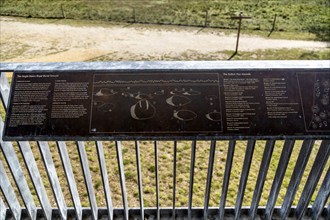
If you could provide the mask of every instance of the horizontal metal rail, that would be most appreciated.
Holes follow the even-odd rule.
[[[173,211],[171,207],[163,207],[159,209],[161,218],[156,218],[157,214],[157,208],[145,208],[145,219],[172,219],[172,211]],[[194,207],[191,211],[191,219],[203,219],[203,215],[204,211],[202,207]],[[176,220],[187,220],[187,207],[180,207],[175,210],[177,214]],[[129,209],[128,214],[130,219],[140,219],[140,208],[134,207]],[[209,219],[219,219],[219,211],[217,207],[213,207],[208,209],[208,213]],[[235,209],[228,207],[224,209],[224,219],[234,219],[235,213]],[[103,207],[99,207],[98,212],[98,218],[103,220],[109,218],[107,208]],[[113,213],[114,219],[123,219],[124,214],[124,210],[121,208],[116,208]],[[82,208],[82,219],[91,219],[92,211],[90,208]],[[250,207],[242,207],[240,219],[249,219]],[[21,220],[28,220],[30,219],[25,208],[21,209]],[[284,219],[291,220],[298,220],[294,215],[295,207],[291,208],[289,217]],[[273,219],[281,219],[279,214],[280,212],[280,207],[275,207],[274,212]],[[75,212],[73,208],[69,208],[67,217],[70,219],[75,219]],[[328,220],[326,210],[321,210],[324,212],[317,218],[312,218],[319,220]],[[60,214],[58,209],[53,209],[52,212],[53,219],[60,219]],[[264,216],[265,211],[265,207],[259,207],[257,211],[257,217]],[[7,210],[5,219],[9,219],[14,218],[10,210]],[[37,218],[43,218],[43,213],[41,209],[37,209]],[[307,214],[312,212],[312,207],[308,207],[306,210]],[[309,215],[302,218],[307,220],[312,219]],[[258,219],[264,219],[262,218],[255,218]]]
[[[200,141],[196,140],[186,141],[174,140],[170,142],[158,140],[151,142],[118,141],[78,142],[57,142],[55,151],[50,150],[51,142],[4,142],[1,137],[0,166],[0,220],[9,218],[18,219],[68,219],[72,218],[113,219],[164,219],[253,218],[257,216],[268,219],[276,218],[301,219],[330,219],[329,189],[330,179],[330,167],[330,140],[315,140],[307,139],[303,141],[295,140],[255,140],[241,141],[233,139],[225,140]],[[105,69],[134,67],[140,68],[143,62],[128,63],[119,62],[115,63],[48,63],[38,64],[0,63],[1,76],[0,89],[3,109],[7,108],[10,86],[6,74],[16,68],[29,69],[37,68],[46,70],[55,68],[64,69]],[[329,66],[325,61],[305,62],[265,62],[254,62],[226,63],[228,68],[254,66],[262,68],[274,68],[289,64],[293,67]],[[222,64],[211,62],[195,62],[185,63],[177,62],[176,64],[192,69],[199,68],[211,69]],[[258,173],[251,173],[252,167],[259,163]],[[271,178],[272,182],[268,183],[270,190],[265,190],[265,183]],[[3,117],[0,123],[0,134],[3,134]],[[160,63],[150,63],[148,68],[152,69]],[[169,161],[170,165],[164,170],[164,161]],[[252,193],[251,201],[245,201],[249,193]],[[260,200],[268,192],[266,202]],[[201,150],[207,157],[200,159]],[[280,201],[279,193],[285,191]],[[238,174],[232,171],[239,167]],[[221,166],[223,174],[218,174]],[[238,156],[245,160],[237,161]],[[189,184],[181,184],[186,180]],[[201,178],[201,172],[206,175]],[[198,195],[204,201],[199,201]],[[237,155],[239,152],[245,155]],[[224,159],[219,158],[223,154]],[[276,162],[271,164],[272,159]]]

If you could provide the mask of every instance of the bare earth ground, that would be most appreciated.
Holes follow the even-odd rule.
[[[133,25],[125,27],[121,25],[91,26],[66,25],[54,23],[35,22],[31,19],[27,22],[12,18],[0,17],[0,62],[39,61],[83,61],[96,59],[105,56],[111,60],[138,60],[143,59],[162,60],[164,56],[178,58],[184,54],[188,55],[192,53],[205,54],[215,54],[215,59],[226,59],[224,51],[228,50],[234,51],[236,42],[236,34],[228,35],[218,30],[202,30],[195,28],[164,26],[145,26]],[[240,43],[240,51],[250,51],[260,49],[279,49],[286,48],[290,49],[301,48],[312,51],[327,50],[327,43],[323,42],[267,39],[243,34]],[[160,205],[164,207],[171,206],[173,186],[169,180],[172,174],[173,143],[161,143],[159,145],[159,173]],[[153,146],[151,142],[141,142],[141,154],[145,207],[155,207],[155,187]],[[209,147],[209,143],[198,143],[196,150],[196,163],[193,206],[198,207],[203,206]],[[125,175],[130,207],[139,206],[134,142],[125,142],[123,146],[123,156],[125,164]],[[190,143],[183,142],[178,144],[178,157],[177,190],[180,195],[177,202],[177,206],[187,206],[189,175],[189,163],[185,163],[190,160]],[[105,142],[104,147],[114,207],[122,206],[119,176],[115,147],[114,143]],[[220,190],[219,184],[223,181],[228,142],[220,142],[217,147],[215,157],[215,164],[212,182],[210,206],[219,206]],[[245,141],[235,149],[235,153],[227,200],[227,206],[234,206],[238,188],[246,147]],[[97,161],[97,154],[95,146],[91,144],[87,144],[86,150],[88,154],[98,206],[105,207],[105,202],[99,168]],[[256,145],[256,149],[253,157],[243,205],[246,206],[251,204],[255,184],[264,148],[264,142],[260,141]],[[83,207],[89,206],[89,202],[76,147],[68,147],[69,154]],[[281,152],[283,148],[283,143],[275,146],[270,168],[261,199],[260,205],[265,205],[267,200]],[[73,206],[59,155],[54,142],[50,147],[66,201],[68,206]],[[276,204],[281,206],[294,165],[300,151],[301,142],[295,145],[280,195]],[[34,142],[32,148],[42,176],[53,206],[57,206],[50,190],[47,174],[42,165],[41,156],[37,146]],[[318,150],[319,144],[313,150],[293,205],[296,205],[300,196]],[[325,169],[317,187],[317,192],[326,173]],[[35,202],[38,206],[38,199],[34,193]],[[28,181],[31,189],[33,189],[32,181]],[[1,151],[0,160],[4,160]],[[25,169],[25,177],[29,176]],[[325,167],[329,167],[330,160]],[[313,199],[317,196],[314,192]],[[68,143],[72,146],[76,143]]]
[[[189,54],[189,52],[197,52],[201,54],[217,54],[217,59],[225,59],[224,55],[221,51],[234,51],[236,42],[236,34],[224,35],[220,30],[206,31],[201,31],[197,28],[180,28],[176,27],[170,28],[153,27],[134,25],[124,27],[123,25],[108,25],[104,27],[90,26],[75,26],[52,23],[45,24],[29,22],[23,22],[14,18],[0,17],[0,42],[1,62],[17,62],[22,61],[29,62],[74,61],[87,61],[98,57],[107,55],[112,60],[117,60],[121,59],[132,60],[148,59],[161,60],[163,56],[174,57],[178,57],[183,54]],[[269,39],[241,34],[239,51],[248,51],[268,49],[291,49],[300,48],[310,50],[323,50],[327,48],[327,42],[288,40]]]

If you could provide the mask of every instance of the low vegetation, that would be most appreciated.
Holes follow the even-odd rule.
[[[245,51],[239,51],[236,55],[232,57],[233,51],[221,51],[213,53],[205,53],[203,54],[195,50],[190,50],[186,51],[179,55],[165,54],[161,56],[157,57],[147,56],[139,57],[139,60],[145,61],[154,60],[170,61],[175,60],[182,61],[201,60],[199,61],[208,60],[227,60],[232,56],[231,60],[326,60],[330,58],[330,50],[326,49],[326,50],[317,51],[301,49],[269,49],[265,50]],[[87,61],[117,61],[134,60],[134,55],[127,53],[125,57],[117,56],[116,53],[110,53],[92,59]]]
[[[329,0],[308,1],[304,0],[279,0],[271,1],[259,0],[237,1],[176,1],[170,0],[148,1],[144,0],[136,1],[78,1],[36,0],[32,1],[24,0],[0,0],[0,15],[62,19],[65,18],[109,21],[114,22],[166,24],[217,27],[222,28],[233,29],[237,27],[237,22],[227,19],[233,15],[237,15],[241,12],[254,18],[243,22],[244,29],[248,31],[258,31],[264,34],[271,30],[275,15],[277,15],[275,30],[275,35],[280,36],[284,33],[293,38],[298,39],[311,33],[316,34],[314,39],[329,41],[329,27],[330,23]],[[158,145],[160,205],[164,207],[172,206],[173,174],[173,142],[159,141]],[[268,60],[329,59],[330,54],[329,50],[314,51],[301,49],[282,49],[247,52],[240,52],[232,59],[243,60]],[[179,141],[177,151],[177,189],[176,206],[188,206],[189,175],[191,151],[191,141]],[[153,142],[147,141],[141,141],[141,156],[143,179],[144,205],[151,207],[156,205],[154,150]],[[210,142],[200,140],[197,144],[193,206],[203,206],[205,190]],[[122,143],[127,192],[130,206],[139,206],[139,197],[137,181],[137,174],[134,142],[127,141]],[[218,206],[219,203],[228,147],[228,141],[218,141],[216,147],[210,206]],[[113,201],[116,207],[122,205],[119,176],[119,171],[117,163],[115,142],[103,142]],[[246,141],[239,141],[236,145],[227,199],[227,206],[233,206],[235,202],[246,148]],[[105,203],[95,143],[86,141],[86,149],[98,205],[104,207]],[[254,189],[264,149],[265,141],[257,141],[244,197],[243,206],[247,206],[251,204]],[[76,144],[72,142],[67,142],[69,155],[83,206],[89,206],[86,188],[83,177]],[[196,51],[188,51],[177,56],[147,57],[142,60],[219,60],[226,59],[232,55],[233,51],[220,51],[219,53],[201,54]],[[283,146],[283,141],[277,141],[275,147],[261,198],[260,205],[266,204]],[[68,206],[73,206],[56,143],[50,142],[50,148],[66,201]],[[276,205],[281,205],[301,147],[301,141],[297,141],[295,145]],[[56,205],[38,147],[35,142],[30,142],[32,150],[48,194],[53,206]],[[297,204],[319,148],[319,142],[316,142],[295,199],[293,205]],[[13,144],[32,192],[37,206],[40,206],[31,180],[25,167],[19,147]],[[95,58],[89,61],[106,61],[134,59],[128,53],[126,57],[115,57],[112,53]],[[18,56],[29,45],[24,45],[6,55],[9,59]],[[0,151],[0,160],[4,165],[14,187],[15,185],[1,150]],[[3,107],[0,103],[1,118],[5,119],[5,112]],[[325,175],[326,168],[317,186],[317,192]],[[325,166],[330,167],[330,159]],[[312,203],[316,196],[314,192]],[[15,186],[17,197],[19,194]],[[20,205],[24,205],[20,199]]]
[[[220,0],[191,0],[193,1],[155,0],[150,1],[142,0],[136,1],[132,0],[124,1],[115,0],[97,1],[87,1],[79,0],[75,1],[63,0],[1,0],[1,6],[0,15],[62,19],[60,18],[76,19],[99,20],[115,22],[142,23],[163,24],[216,27],[220,28],[229,29],[237,28],[237,21],[229,18],[239,15],[240,11],[245,16],[250,16],[253,18],[243,21],[243,29],[254,30],[272,31],[274,24],[274,30],[284,32],[307,32],[316,34],[318,40],[329,41],[330,17],[329,4],[329,0],[315,0],[311,1],[303,0],[275,0],[271,1],[261,0],[236,1]]]

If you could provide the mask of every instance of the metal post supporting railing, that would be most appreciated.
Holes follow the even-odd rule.
[[[77,141],[77,148],[79,153],[80,161],[83,170],[83,174],[88,193],[88,196],[92,213],[92,218],[95,220],[99,219],[98,218],[98,210],[94,189],[92,182],[92,178],[89,167],[87,155],[84,142]]]
[[[224,218],[226,202],[230,177],[232,166],[236,142],[235,140],[231,140],[229,143],[227,155],[226,164],[222,189],[221,197],[220,201],[219,214],[219,218],[222,219]]]
[[[102,142],[98,141],[96,143],[100,169],[101,169],[101,173],[102,181],[104,189],[104,193],[106,200],[108,215],[108,219],[111,220],[113,219],[113,206],[111,196],[111,192],[109,184],[108,175],[106,167],[106,162],[104,154],[103,146]]]
[[[189,178],[188,208],[176,207],[177,200],[181,195],[179,189],[177,192],[178,140],[173,138],[173,179],[167,180],[173,183],[172,200],[172,206],[169,210],[161,207],[160,200],[159,178],[160,174],[158,159],[159,150],[158,141],[153,141],[155,170],[156,208],[144,207],[142,161],[143,152],[138,141],[135,142],[136,161],[140,207],[136,212],[128,204],[124,167],[124,161],[121,142],[116,139],[116,149],[123,208],[118,209],[113,206],[104,149],[101,141],[95,141],[95,143],[106,204],[105,208],[98,207],[90,168],[88,162],[88,155],[84,142],[78,140],[77,145],[80,162],[87,191],[90,207],[82,207],[75,177],[72,169],[74,165],[69,156],[66,142],[62,141],[56,142],[62,165],[74,207],[67,207],[63,193],[64,186],[59,181],[59,168],[55,166],[53,154],[50,149],[49,142],[43,141],[36,142],[43,160],[38,163],[35,154],[32,150],[33,145],[26,141],[14,143],[3,140],[2,136],[5,123],[1,119],[0,124],[0,135],[1,153],[4,159],[0,161],[0,219],[10,218],[17,219],[27,218],[35,220],[40,216],[48,220],[58,213],[61,219],[66,219],[73,215],[80,220],[87,213],[91,213],[89,218],[98,219],[101,212],[107,214],[107,219],[122,218],[126,219],[135,218],[148,218],[149,213],[155,213],[157,219],[161,219],[163,214],[172,219],[181,217],[183,213],[187,213],[188,219],[203,218],[217,218],[224,219],[229,210],[226,206],[235,150],[237,147],[235,138],[229,140],[223,182],[212,187],[222,187],[219,207],[209,207],[209,202],[214,199],[211,189],[212,177],[214,165],[218,166],[215,157],[217,140],[212,140],[210,147],[203,208],[197,209],[193,204],[195,178],[197,141],[193,139],[191,147],[190,168],[188,172]],[[330,206],[327,202],[330,195],[330,168],[326,166],[329,160],[330,152],[330,140],[321,140],[318,151],[299,198],[297,192],[302,180],[316,140],[306,138],[302,143],[298,157],[294,162],[294,168],[291,176],[286,176],[293,151],[296,139],[286,139],[284,143],[271,188],[266,207],[259,207],[259,203],[270,166],[276,141],[276,137],[266,142],[251,204],[249,208],[242,207],[256,142],[255,139],[248,139],[238,188],[234,213],[236,219],[247,217],[253,219],[259,217],[268,219],[277,218],[285,218],[294,214],[296,218],[301,219],[305,217],[317,219],[330,216]],[[10,87],[6,73],[1,72],[0,92],[3,108],[7,108],[10,91]],[[275,207],[280,190],[283,190],[283,180],[290,180],[281,208]],[[39,168],[44,168],[47,174],[50,185],[49,189],[45,187]],[[52,190],[57,207],[52,207],[51,200],[48,196],[50,190]],[[298,202],[297,207],[292,207],[292,203],[296,198]],[[310,202],[314,193],[316,197],[314,203]],[[50,65],[61,66],[61,64],[42,64],[45,66]],[[64,64],[77,67],[78,64]],[[27,181],[31,181],[33,189],[29,185]],[[41,207],[36,206],[36,198]],[[82,213],[86,209],[91,211]]]

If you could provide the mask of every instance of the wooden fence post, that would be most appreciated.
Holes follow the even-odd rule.
[[[204,27],[207,27],[208,19],[208,10],[206,10],[205,14],[205,18]]]
[[[62,3],[61,6],[62,17],[64,20],[65,17],[63,5]]]
[[[275,14],[274,19],[272,25],[272,29],[271,29],[269,34],[268,35],[269,38],[270,36],[273,32],[275,29],[276,22],[277,16],[277,14]]]
[[[133,23],[136,23],[136,12],[135,7],[132,7],[133,11]]]
[[[231,19],[234,19],[239,20],[238,30],[237,37],[235,52],[235,55],[238,51],[238,48],[240,35],[242,20],[243,19],[251,19],[252,17],[247,16],[243,16],[243,15],[242,11],[239,15],[240,16],[232,16]]]

